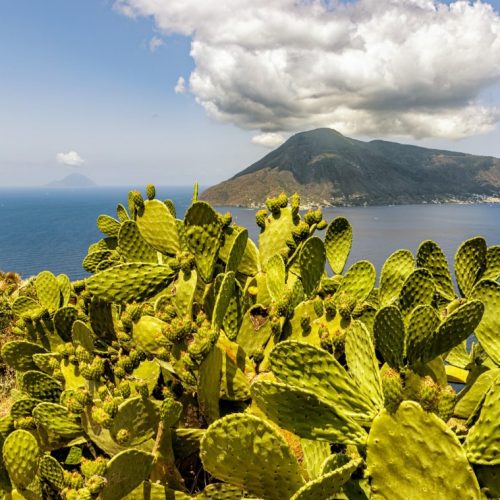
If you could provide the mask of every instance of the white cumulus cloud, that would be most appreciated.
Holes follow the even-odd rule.
[[[149,44],[149,48],[151,52],[155,52],[157,49],[163,45],[164,45],[164,41],[160,38],[156,36],[154,36],[150,39]]]
[[[448,4],[435,0],[359,0],[345,3],[339,0],[236,0],[227,3],[216,0],[117,0],[114,7],[128,17],[152,16],[158,29],[166,35],[176,33],[192,37],[191,52],[195,67],[189,78],[189,89],[211,117],[264,133],[282,133],[320,126],[332,127],[348,134],[396,135],[455,138],[490,131],[500,118],[500,110],[480,100],[481,91],[500,81],[500,17],[490,4],[483,2],[454,1]]]
[[[283,135],[279,133],[275,133],[271,132],[272,133],[262,133],[257,135],[252,138],[252,143],[266,147],[270,148],[274,148],[278,146],[283,143],[285,139]]]
[[[56,159],[58,163],[73,167],[80,166],[84,164],[84,159],[75,151],[68,151],[67,153],[61,152],[56,155]]]
[[[174,88],[175,93],[180,94],[185,92],[186,90],[185,84],[185,80],[181,75],[178,79],[176,84]]]

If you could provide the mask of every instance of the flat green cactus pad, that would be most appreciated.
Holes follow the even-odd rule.
[[[414,269],[415,265],[413,254],[408,250],[398,250],[390,255],[382,267],[380,279],[379,294],[380,306],[390,305],[398,298],[405,281]]]
[[[431,336],[438,326],[440,322],[439,316],[431,305],[419,305],[414,309],[410,315],[408,322],[406,341],[406,355],[409,364],[414,364],[419,360],[422,350],[427,338]]]
[[[338,274],[342,273],[348,258],[352,244],[352,228],[348,220],[343,217],[337,217],[328,226],[325,236],[325,242],[326,256],[331,267],[334,273]]]
[[[417,267],[427,269],[431,274],[435,284],[437,292],[443,297],[448,300],[453,300],[455,294],[451,277],[446,257],[438,244],[430,240],[422,242],[417,251]]]
[[[23,430],[17,430],[8,435],[3,444],[3,462],[9,474],[11,481],[19,488],[23,489],[28,487],[35,478],[38,468],[40,451],[38,443],[34,436],[30,432]]]
[[[322,349],[305,343],[293,341],[284,341],[276,345],[271,354],[270,361],[273,373],[281,380],[287,384],[315,393],[318,397],[327,402],[347,415],[362,419],[366,414],[368,419],[370,415],[377,411],[369,397],[362,392],[356,382],[332,355]]]
[[[182,271],[179,273],[177,282],[175,284],[175,292],[173,300],[173,303],[179,316],[184,317],[191,317],[194,297],[195,295],[198,278],[196,270],[194,269],[186,273]]]
[[[195,497],[199,500],[237,500],[245,498],[248,498],[244,491],[240,488],[236,486],[225,483],[215,483],[209,485],[198,495]]]
[[[416,402],[404,401],[393,415],[384,410],[374,421],[368,439],[367,460],[368,472],[371,478],[373,499],[410,500],[420,500],[424,497],[436,499],[480,499],[479,486],[464,451],[455,435],[435,414],[426,413]]]
[[[403,317],[399,309],[395,306],[388,306],[379,310],[376,315],[373,327],[375,339],[376,348],[382,355],[384,359],[391,367],[396,369],[402,365],[405,346],[405,329]]]
[[[104,476],[107,481],[107,485],[101,493],[103,500],[119,500],[125,497],[130,493],[144,481],[148,479],[154,458],[152,454],[142,451],[134,449],[130,449],[121,452],[114,456],[109,462]]]
[[[404,316],[410,314],[413,309],[419,305],[430,305],[434,297],[435,289],[434,282],[430,273],[424,269],[416,269],[407,278],[401,290],[399,298],[399,307]]]
[[[128,399],[119,406],[117,414],[113,419],[112,425],[110,429],[111,436],[116,440],[118,433],[123,430],[127,431],[130,436],[126,446],[135,446],[155,436],[159,420],[159,411],[156,405],[152,401],[139,397]]]
[[[475,424],[470,430],[466,440],[467,446],[467,456],[471,462],[484,465],[500,465],[500,429],[498,425],[498,417],[500,414],[500,377],[497,377],[485,398],[479,418]]]
[[[455,406],[454,415],[457,417],[465,419],[469,419],[471,416],[482,402],[492,386],[496,378],[500,376],[500,368],[487,370],[476,378],[472,385],[470,385],[466,391],[460,395],[460,398]]]
[[[339,492],[342,487],[350,478],[353,473],[359,466],[362,462],[361,458],[356,460],[353,460],[342,466],[319,477],[318,478],[307,483],[299,490],[295,493],[291,500],[311,500],[332,498],[334,494]]]
[[[129,262],[142,262],[157,263],[158,261],[157,251],[143,238],[135,221],[127,220],[121,226],[118,236],[118,242],[120,254]]]
[[[256,274],[260,271],[260,258],[259,251],[254,243],[251,239],[247,239],[245,250],[238,268],[238,272],[243,274],[247,276],[252,276]]]
[[[421,362],[425,363],[448,351],[469,337],[473,332],[480,322],[484,311],[484,305],[479,300],[473,300],[464,304],[450,314],[445,319],[433,333],[424,340],[420,353],[419,358]]]
[[[120,222],[124,222],[131,219],[126,209],[123,204],[119,203],[118,202],[116,209],[117,216]]]
[[[55,488],[62,490],[65,486],[64,477],[64,470],[56,459],[50,455],[44,455],[40,461],[39,472],[40,477],[52,485]]]
[[[117,236],[120,229],[120,222],[112,217],[108,215],[100,215],[97,219],[97,226],[100,231],[107,236],[113,237]]]
[[[498,282],[490,280],[481,280],[473,289],[471,293],[471,298],[480,300],[484,304],[485,308],[483,316],[480,323],[475,329],[475,333],[481,345],[488,355],[495,363],[498,367],[500,365],[500,285]]]
[[[212,327],[218,330],[221,328],[229,303],[235,291],[235,273],[231,271],[224,274],[217,296],[214,306],[212,318]]]
[[[290,448],[283,437],[269,424],[257,417],[247,414],[232,414],[217,421],[209,427],[201,442],[201,450],[200,455],[205,469],[217,478],[228,482],[245,490],[258,497],[273,500],[280,500],[291,497],[303,484],[299,465]]]
[[[80,422],[80,418],[75,415],[70,413],[66,407],[58,404],[44,402],[37,405],[33,411],[33,416],[37,425],[43,428],[52,441],[65,440],[72,439],[82,434],[82,428]]]
[[[81,346],[91,353],[94,351],[93,332],[83,321],[78,320],[73,323],[72,328],[72,340],[75,346]]]
[[[104,261],[108,259],[111,255],[111,250],[96,250],[98,251],[93,251],[87,254],[82,263],[82,266],[84,270],[90,273],[95,273],[97,270],[99,265]]]
[[[488,247],[486,255],[486,268],[482,276],[482,279],[490,279],[494,281],[498,280],[500,277],[500,245],[496,245],[494,246]]]
[[[302,246],[299,256],[299,261],[300,273],[305,294],[308,298],[314,295],[318,288],[322,276],[324,272],[324,268],[326,256],[324,242],[318,237],[314,236],[307,239]]]
[[[291,208],[285,206],[278,215],[270,214],[266,219],[265,229],[259,234],[259,250],[262,269],[266,269],[268,260],[274,255],[283,251],[288,250],[287,241],[292,240],[292,230],[295,226]]]
[[[64,274],[59,274],[56,278],[58,282],[61,294],[62,302],[62,306],[66,306],[70,300],[71,294],[71,282],[68,276]]]
[[[330,443],[323,441],[311,440],[302,438],[300,441],[303,457],[302,467],[306,473],[305,476],[312,480],[322,475],[322,465],[331,455]]]
[[[32,397],[43,401],[54,402],[58,402],[62,391],[62,385],[54,378],[40,371],[31,370],[24,372],[21,381],[21,388]]]
[[[277,382],[267,381],[258,381],[253,384],[251,388],[253,400],[269,419],[275,422],[281,427],[286,429],[301,437],[308,439],[317,439],[339,444],[365,444],[367,435],[364,429],[339,408],[319,397],[316,391],[308,390]]]
[[[166,323],[156,317],[148,316],[142,316],[133,328],[133,336],[139,347],[147,353],[154,355],[158,353],[164,346],[165,339],[162,333],[162,328],[166,327]]]
[[[376,279],[376,271],[373,265],[367,261],[363,260],[357,262],[350,267],[343,278],[335,295],[340,296],[344,294],[354,297],[357,300],[361,302],[367,299],[367,298],[374,288]]]
[[[285,264],[280,254],[275,254],[269,259],[267,264],[266,279],[267,288],[273,301],[278,301],[285,290],[286,274]]]
[[[487,245],[483,237],[475,237],[464,242],[457,251],[455,257],[455,273],[459,289],[463,296],[467,297],[475,284],[485,270],[486,264]]]
[[[156,200],[146,200],[144,203],[144,209],[138,212],[136,222],[141,235],[146,242],[158,251],[164,254],[170,255],[174,255],[180,250],[179,237],[175,218],[163,202]]]
[[[12,304],[12,310],[13,314],[17,316],[22,318],[24,317],[35,318],[39,316],[43,310],[40,304],[30,297],[26,296],[18,296]]]
[[[58,309],[54,315],[53,321],[54,325],[56,331],[63,341],[70,341],[72,334],[72,327],[73,323],[77,320],[78,316],[78,312],[76,308],[71,306],[65,306]]]
[[[51,311],[59,308],[61,300],[61,293],[57,279],[50,271],[43,271],[35,278],[35,286],[38,299],[41,305]]]
[[[96,274],[87,280],[87,287],[90,292],[96,295],[100,298],[112,302],[129,302],[135,300],[143,300],[154,295],[167,286],[173,277],[172,271],[168,266],[143,263],[126,263],[107,269]]]
[[[22,372],[30,370],[37,370],[37,366],[34,362],[32,357],[34,354],[47,353],[46,349],[39,345],[31,342],[23,341],[13,341],[5,343],[2,348],[1,354],[3,361],[13,369]]]
[[[272,334],[271,322],[270,322],[267,310],[257,303],[245,313],[242,319],[241,325],[236,339],[238,343],[243,349],[248,356],[252,356],[265,346]]]
[[[371,336],[363,323],[359,321],[355,320],[351,324],[347,332],[345,346],[345,351],[346,359],[350,374],[358,384],[360,388],[371,400],[374,406],[382,408],[384,403],[384,399],[379,372],[379,368]]]
[[[185,227],[185,235],[188,247],[194,255],[197,268],[202,278],[206,282],[211,281],[213,275],[218,254],[221,243],[222,228],[217,214],[210,205],[204,202],[194,202],[188,209],[185,215],[184,223]]]
[[[226,264],[226,272],[231,271],[236,272],[238,269],[245,253],[247,247],[248,235],[248,230],[244,229],[242,231],[238,232],[231,246]]]

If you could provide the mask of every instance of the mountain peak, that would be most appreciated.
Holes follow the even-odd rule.
[[[89,178],[81,174],[77,173],[71,173],[62,179],[56,180],[50,182],[45,185],[46,187],[69,188],[78,188],[95,187],[96,183]]]
[[[298,192],[305,204],[330,205],[386,204],[417,203],[455,200],[468,200],[478,196],[498,196],[500,192],[500,160],[495,158],[426,148],[379,140],[366,142],[350,138],[333,129],[320,128],[295,134],[279,147],[237,174],[232,178],[208,189],[202,194],[202,198],[217,205],[261,206],[267,197],[276,195],[283,191],[289,193]]]

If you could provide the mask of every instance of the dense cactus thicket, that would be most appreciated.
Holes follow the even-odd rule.
[[[434,241],[424,241],[415,256],[408,250],[397,250],[384,264],[378,282],[374,266],[364,259],[344,270],[352,242],[352,226],[341,216],[327,224],[317,209],[300,215],[298,196],[279,195],[255,216],[261,229],[257,247],[246,230],[195,197],[183,220],[177,218],[173,202],[155,199],[155,188],[149,185],[146,199],[138,192],[130,192],[127,209],[119,204],[116,218],[103,214],[96,222],[104,237],[90,247],[82,265],[92,276],[76,283],[46,271],[21,284],[15,275],[2,274],[0,320],[15,339],[3,344],[1,359],[17,374],[10,412],[0,420],[0,486],[7,498],[129,499],[230,499],[247,498],[276,500],[359,499],[475,499],[500,497],[500,246],[488,246],[481,236],[462,243],[454,258],[455,288],[445,255]]]

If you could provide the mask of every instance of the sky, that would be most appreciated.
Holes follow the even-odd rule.
[[[327,126],[361,140],[381,139],[500,157],[500,0],[478,2],[418,0],[154,0],[7,0],[0,2],[0,186],[38,186],[76,172],[86,175],[100,185],[122,186],[152,182],[159,185],[213,184],[229,177],[253,163],[296,132]]]

